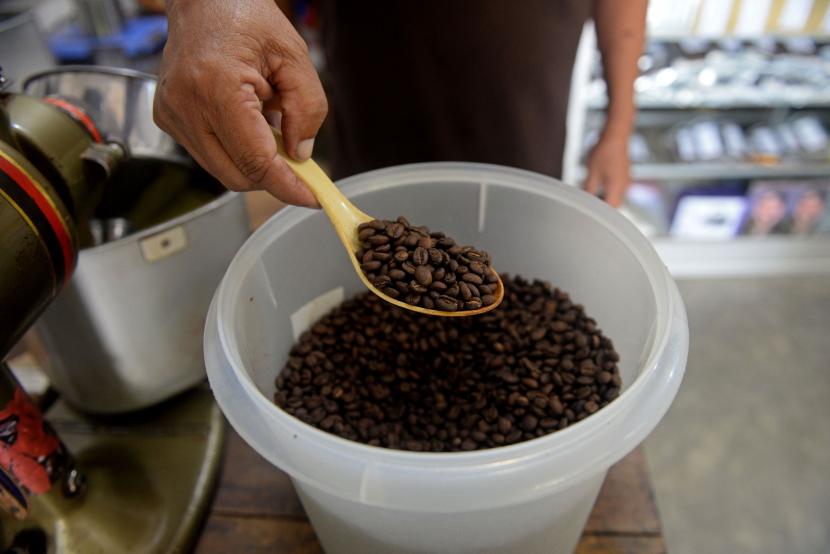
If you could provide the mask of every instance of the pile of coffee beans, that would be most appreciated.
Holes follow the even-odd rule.
[[[406,450],[442,452],[491,448],[528,440],[562,429],[596,412],[619,395],[621,382],[617,365],[618,357],[613,346],[579,304],[573,303],[567,294],[545,282],[504,277],[505,295],[502,305],[482,315],[454,318],[428,316],[391,306],[368,291],[341,304],[300,337],[276,382],[275,403],[302,421],[339,436],[372,445]]]
[[[413,226],[402,216],[395,221],[385,220],[375,220],[361,224],[358,228],[358,236],[362,248],[356,253],[361,269],[372,284],[386,295],[414,306],[450,312],[472,310],[493,304],[496,300],[498,276],[492,268],[490,255],[471,246],[461,246],[442,232],[431,232],[424,226]]]

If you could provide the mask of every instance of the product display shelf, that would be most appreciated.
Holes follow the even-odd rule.
[[[811,109],[830,110],[830,94],[818,94],[796,99],[758,97],[754,99],[738,99],[708,98],[687,100],[681,99],[658,99],[638,96],[635,101],[640,110],[672,110],[705,109],[710,110],[755,109]],[[590,110],[604,110],[607,105],[607,97],[591,98],[586,106]]]
[[[730,179],[771,179],[794,178],[830,178],[830,163],[788,162],[770,165],[748,162],[668,163],[633,163],[631,167],[631,175],[634,180],[678,182],[707,181]],[[575,170],[575,178],[580,181],[584,180],[587,174],[586,168],[581,165]]]
[[[675,238],[667,234],[659,234],[651,239],[671,273],[677,277],[716,277],[830,272],[830,235],[820,234],[804,237],[777,235],[761,237],[739,236],[723,240],[692,240]],[[798,112],[815,114],[826,123],[830,118],[830,97],[823,91],[813,95],[787,91],[774,97],[740,98],[709,98],[699,95],[680,95],[672,99],[637,98],[639,113],[636,131],[655,137],[654,128],[674,125],[704,117],[730,116],[743,125],[761,121],[780,121]],[[756,163],[749,161],[675,162],[660,151],[656,160],[631,164],[632,181],[656,184],[667,192],[670,207],[677,193],[685,187],[734,180],[752,181],[759,180],[794,179],[830,180],[830,159],[816,159],[808,161],[782,159],[776,163]],[[583,183],[587,174],[583,153],[586,134],[601,127],[606,101],[606,97],[590,94],[591,68],[597,61],[596,34],[590,23],[583,34],[574,71],[563,174],[563,181],[577,185]],[[664,41],[679,41],[695,38],[715,40],[723,37],[693,35],[689,33],[668,34],[651,31],[647,40]],[[665,136],[659,136],[657,141],[664,150],[668,147]],[[787,36],[769,34],[769,38],[783,38]],[[827,36],[811,36],[818,40],[827,40]],[[731,38],[759,38],[735,36]]]
[[[685,278],[821,273],[830,273],[830,237],[820,236],[797,238],[783,237],[739,237],[724,241],[681,240],[668,237],[658,237],[653,240],[656,249],[674,277]]]

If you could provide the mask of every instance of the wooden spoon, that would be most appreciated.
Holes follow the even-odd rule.
[[[495,300],[492,304],[477,309],[451,312],[425,308],[408,304],[385,294],[371,283],[360,268],[356,255],[361,246],[358,237],[358,225],[376,219],[360,210],[347,199],[319,166],[312,159],[302,162],[296,161],[287,154],[280,132],[272,128],[276,141],[278,154],[282,157],[289,167],[310,189],[329,218],[348,255],[354,269],[366,287],[372,292],[386,301],[399,307],[429,315],[449,317],[470,316],[485,313],[497,307],[503,299],[504,287],[500,277],[494,294]]]

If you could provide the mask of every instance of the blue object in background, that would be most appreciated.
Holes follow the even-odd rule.
[[[132,59],[156,53],[164,46],[167,36],[167,20],[165,16],[143,16],[127,20],[122,30],[115,34],[103,37],[98,37],[86,35],[80,26],[73,24],[54,34],[49,41],[49,45],[55,57],[61,62],[82,62],[93,58],[96,51],[103,49],[118,49],[128,58]]]

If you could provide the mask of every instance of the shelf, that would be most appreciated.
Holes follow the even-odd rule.
[[[830,163],[812,163],[806,162],[799,164],[790,162],[783,164],[771,166],[744,162],[726,163],[677,163],[653,163],[633,164],[631,169],[632,179],[652,181],[706,181],[726,179],[766,179],[789,178],[830,178]],[[576,170],[575,178],[580,182],[586,178],[586,169],[583,165]]]
[[[812,33],[798,32],[766,31],[762,33],[737,33],[715,34],[700,34],[692,30],[676,32],[661,32],[651,29],[647,31],[646,40],[651,41],[676,43],[688,40],[704,40],[715,42],[725,39],[731,40],[752,41],[757,40],[762,38],[766,39],[787,40],[795,38],[808,38],[820,42],[826,41],[830,40],[830,35],[822,32]]]
[[[657,237],[653,242],[656,250],[672,274],[679,278],[820,273],[830,272],[830,236],[809,237],[740,237],[727,241],[692,241]]]
[[[700,101],[679,101],[641,98],[636,100],[637,108],[641,110],[691,110],[698,109],[721,110],[729,110],[744,109],[748,110],[771,109],[825,109],[830,108],[830,94],[813,98],[806,98],[802,101],[796,101],[785,99],[766,99],[755,101],[739,99],[725,101],[721,99],[704,99]],[[594,111],[604,110],[607,105],[607,98],[589,100],[588,109]]]

